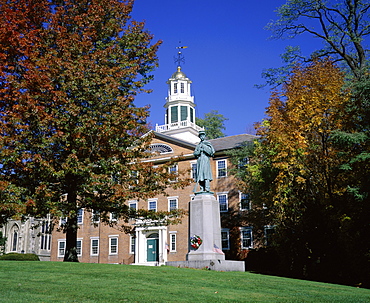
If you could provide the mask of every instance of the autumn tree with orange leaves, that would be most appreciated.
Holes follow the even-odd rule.
[[[49,213],[54,217],[66,217],[67,221],[63,227],[66,237],[65,261],[76,261],[77,213],[80,208],[99,212],[103,220],[108,221],[108,214],[114,212],[124,222],[134,215],[153,216],[158,219],[172,218],[170,213],[156,214],[142,211],[138,214],[129,209],[125,202],[131,199],[147,198],[164,192],[168,186],[182,186],[188,182],[181,179],[176,183],[172,182],[166,166],[154,167],[147,161],[140,161],[150,156],[147,151],[151,138],[146,124],[148,107],[136,107],[133,102],[137,93],[148,92],[144,87],[153,77],[149,74],[157,65],[156,53],[160,42],[151,43],[153,38],[145,29],[143,23],[132,21],[130,15],[134,1],[104,0],[62,0],[12,0],[1,1],[0,42],[0,156],[1,160],[0,177],[0,224],[15,215],[31,215],[44,216]]]
[[[239,153],[239,158],[249,155],[249,163],[239,176],[241,180],[241,190],[250,194],[253,206],[250,216],[252,225],[256,227],[255,234],[266,225],[275,226],[275,233],[273,239],[273,247],[279,256],[280,268],[274,268],[278,273],[292,276],[346,283],[366,283],[368,258],[364,249],[354,251],[354,247],[364,246],[364,235],[369,232],[369,228],[356,232],[364,234],[356,239],[355,229],[358,212],[359,201],[355,204],[351,197],[350,186],[356,174],[361,175],[343,168],[349,160],[347,152],[338,144],[335,133],[339,130],[347,129],[353,120],[348,109],[352,96],[350,91],[345,88],[344,74],[329,60],[317,60],[305,66],[296,66],[289,80],[282,90],[273,92],[267,110],[267,119],[260,124],[258,131],[260,138],[253,147]],[[352,238],[362,241],[354,245]],[[369,207],[361,209],[368,214]],[[253,218],[260,220],[253,223]],[[259,212],[259,216],[252,213]]]

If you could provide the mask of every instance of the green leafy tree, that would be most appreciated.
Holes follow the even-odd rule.
[[[160,42],[151,44],[152,37],[144,28],[144,24],[132,21],[130,15],[134,1],[103,0],[87,1],[12,0],[1,2],[0,10],[3,17],[0,23],[0,101],[0,157],[1,161],[0,178],[2,205],[0,209],[2,222],[16,214],[45,216],[48,212],[54,217],[64,217],[68,219],[62,227],[66,235],[66,246],[65,261],[77,261],[76,245],[77,233],[77,212],[81,208],[99,213],[103,221],[108,222],[108,214],[113,212],[124,222],[135,216],[150,216],[164,221],[172,217],[176,220],[177,213],[154,213],[141,210],[136,213],[126,205],[126,200],[144,198],[163,193],[168,186],[182,186],[188,182],[181,179],[176,183],[170,182],[169,163],[160,167],[154,167],[150,162],[141,160],[150,156],[147,151],[151,140],[146,123],[148,112],[146,107],[136,107],[133,102],[136,94],[148,91],[143,88],[153,77],[149,74],[157,65],[156,53]]]
[[[227,130],[223,123],[229,119],[225,117],[221,114],[219,114],[217,110],[212,110],[211,112],[207,113],[204,115],[204,119],[198,118],[196,118],[196,124],[199,126],[204,128],[206,132],[207,136],[208,139],[212,139],[224,137],[225,135],[223,131],[223,130]]]

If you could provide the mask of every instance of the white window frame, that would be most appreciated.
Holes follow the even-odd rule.
[[[173,86],[173,94],[178,94],[178,83],[175,82]]]
[[[118,221],[118,217],[117,213],[113,212],[111,212],[110,215],[110,222],[117,222]]]
[[[249,249],[253,248],[253,228],[251,227],[241,227],[240,229],[241,245],[241,249]],[[243,231],[249,231],[250,233],[250,242],[251,242],[250,246],[245,246],[244,243]]]
[[[178,196],[174,196],[176,197],[168,197],[168,211],[171,211],[171,201],[176,201],[176,208],[175,206],[174,210],[177,209],[178,209]]]
[[[246,194],[242,192],[239,192],[239,207],[241,211],[247,211],[251,210],[251,206],[252,207],[250,198],[249,194]],[[249,206],[248,208],[242,208],[242,199],[243,195],[244,195],[248,196]]]
[[[130,241],[129,250],[129,254],[135,254],[136,244],[136,237],[132,235],[130,235]]]
[[[58,257],[60,258],[65,256],[66,244],[66,240],[64,239],[58,239]],[[63,242],[63,246],[61,249],[61,245]],[[61,250],[63,250],[63,253],[61,253]]]
[[[174,231],[169,233],[170,239],[170,244],[169,246],[170,252],[176,252],[177,250],[177,231]]]
[[[264,232],[265,244],[266,246],[270,246],[271,245],[270,242],[272,240],[268,238],[274,235],[276,226],[274,225],[265,225],[264,228]],[[273,232],[272,234],[268,235],[268,230],[272,230]]]
[[[100,245],[100,241],[99,237],[91,237],[90,240],[90,255],[93,256],[98,256],[99,254]],[[97,252],[95,253],[93,252],[93,248],[95,247],[97,248]],[[97,241],[97,245],[96,246],[94,245],[93,247],[93,242],[96,241]]]
[[[109,255],[116,255],[118,254],[119,240],[119,236],[117,235],[109,235]],[[112,252],[112,247],[114,246],[116,247],[116,251],[114,252]],[[113,239],[116,240],[116,244],[114,245],[112,245],[112,241]]]
[[[82,238],[78,238],[77,240],[76,247],[77,256],[81,257],[82,255],[83,240]],[[80,251],[78,251],[78,247],[77,243],[80,242]]]
[[[84,214],[84,208],[80,208],[79,210],[78,208],[77,215],[77,223],[79,224],[83,224]],[[83,213],[79,214],[80,210],[81,212]],[[80,221],[79,219],[80,217]]]
[[[137,205],[139,203],[135,200],[131,201],[129,201],[128,204],[129,208],[133,208],[133,209],[137,210]],[[135,205],[134,206],[134,207],[131,206]]]
[[[228,192],[219,192],[221,193],[217,193],[217,201],[219,202],[220,212],[228,212]],[[221,209],[220,196],[226,196],[226,210],[223,210]]]
[[[221,247],[222,245],[221,249],[224,250],[230,250],[230,230],[227,228],[221,228]],[[223,244],[225,241],[222,236],[224,234],[226,234],[227,246],[226,248]]]
[[[190,164],[190,172],[191,176],[190,176],[194,181],[196,180],[197,166],[197,162],[195,161],[191,161]]]
[[[66,217],[60,217],[59,222],[59,226],[61,226],[67,222],[68,218]]]
[[[174,165],[170,167],[169,166],[168,171],[169,173],[173,173],[174,172],[174,177],[175,178],[171,178],[170,181],[171,182],[177,182],[178,180],[178,165]],[[174,171],[173,171],[172,169],[174,169]]]
[[[156,212],[158,207],[158,199],[149,199],[148,202],[148,210],[152,210]],[[150,207],[150,203],[152,203],[155,202],[155,209],[151,209]]]
[[[216,168],[217,178],[223,178],[227,177],[227,165],[228,167],[227,159],[219,159],[217,160],[216,161]],[[220,163],[223,162],[225,163],[225,167],[221,169],[219,167],[219,163]],[[224,169],[224,173],[220,174],[221,170],[222,172]]]
[[[98,211],[93,210],[92,213],[91,219],[94,224],[96,224],[100,223],[100,212]],[[96,215],[97,217],[98,220],[96,220]]]

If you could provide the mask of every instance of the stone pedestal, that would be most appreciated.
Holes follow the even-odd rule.
[[[225,260],[225,255],[215,251],[215,245],[220,249],[222,248],[221,237],[221,229],[219,203],[211,193],[198,193],[195,197],[189,204],[189,215],[190,219],[189,230],[189,238],[196,235],[200,237],[203,241],[199,248],[195,249],[191,247],[189,239],[189,250],[186,261],[177,261],[165,262],[169,266],[182,267],[213,270],[220,271],[245,271],[245,265],[243,261],[237,261]]]
[[[187,261],[214,260],[225,260],[224,254],[217,253],[215,250],[215,245],[221,249],[221,232],[220,215],[219,204],[213,195],[209,193],[197,194],[194,199],[190,202],[189,209],[190,220],[189,233],[189,237],[196,235],[200,237],[203,241],[199,248],[197,249],[192,248],[189,242],[189,252],[187,255]]]

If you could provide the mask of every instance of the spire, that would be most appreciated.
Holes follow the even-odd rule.
[[[178,46],[178,54],[174,58],[177,65],[177,71],[173,73],[166,83],[168,84],[168,95],[164,106],[166,110],[165,113],[165,125],[156,125],[156,131],[194,143],[199,141],[198,131],[202,129],[195,124],[195,109],[194,98],[191,94],[191,84],[192,82],[181,69],[181,64],[185,62],[185,60],[181,50],[187,48],[186,46]]]

